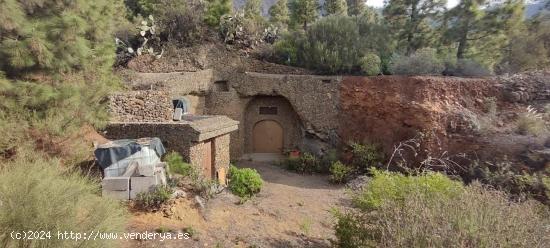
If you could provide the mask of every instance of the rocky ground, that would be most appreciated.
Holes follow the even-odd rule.
[[[127,243],[125,247],[330,247],[334,234],[332,229],[334,220],[330,212],[331,208],[348,205],[343,186],[336,186],[328,183],[328,176],[314,175],[302,175],[290,172],[269,164],[249,162],[240,162],[238,167],[249,167],[257,169],[264,180],[264,185],[260,194],[241,205],[239,198],[226,191],[219,194],[205,204],[204,208],[200,206],[192,195],[188,194],[170,206],[170,211],[161,211],[153,213],[134,212],[128,231],[135,232],[154,231],[161,228],[174,233],[192,230],[196,233],[188,240],[142,241],[134,240]]]

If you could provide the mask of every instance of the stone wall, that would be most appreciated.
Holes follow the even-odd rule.
[[[109,139],[122,139],[133,138],[131,139],[146,137],[156,137],[160,138],[163,144],[168,151],[177,151],[189,162],[191,158],[191,154],[189,152],[191,146],[194,145],[193,139],[194,135],[194,130],[186,124],[174,123],[109,123],[105,129],[105,136]]]
[[[229,166],[231,162],[230,153],[230,135],[228,134],[216,137],[213,141],[214,143],[214,154],[215,154],[214,158],[216,171],[218,172],[218,178],[220,179],[220,183],[225,184],[225,177],[229,171]]]
[[[170,98],[167,92],[161,91],[140,90],[136,91],[122,92],[110,95],[109,100],[109,107],[113,121],[124,122],[160,122],[170,120],[171,118],[173,106]]]
[[[534,71],[525,73],[508,76],[501,76],[497,78],[504,88],[504,95],[506,100],[510,102],[519,102],[526,103],[532,101],[550,101],[550,71]]]

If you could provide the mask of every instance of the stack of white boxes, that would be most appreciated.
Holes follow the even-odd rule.
[[[103,196],[107,196],[123,200],[134,199],[140,192],[147,192],[159,185],[166,185],[166,164],[161,162],[154,164],[139,164],[139,162],[134,161],[128,165],[125,172],[120,176],[115,176],[105,177],[102,182],[102,192]]]

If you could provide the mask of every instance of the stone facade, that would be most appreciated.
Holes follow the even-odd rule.
[[[212,79],[227,81],[229,91],[223,92],[212,89],[206,96],[206,109],[208,114],[218,114],[225,115],[242,123],[240,130],[231,134],[232,149],[231,154],[233,158],[238,158],[244,154],[251,151],[250,145],[251,141],[251,129],[258,120],[253,117],[249,118],[251,104],[257,104],[257,99],[264,99],[270,97],[275,97],[281,100],[275,105],[282,109],[289,107],[289,111],[279,118],[288,119],[296,119],[295,124],[283,128],[291,135],[286,135],[285,149],[291,149],[296,148],[318,154],[327,150],[330,146],[338,143],[337,133],[338,125],[337,116],[338,112],[339,96],[338,92],[340,77],[301,75],[284,75],[253,73],[241,73],[219,72]]]
[[[245,72],[205,70],[194,72],[156,73],[136,73],[129,83],[132,90],[142,90],[146,89],[165,92],[169,99],[183,97],[191,103],[191,113],[199,115],[224,115],[241,123],[239,131],[231,133],[231,157],[237,159],[245,153],[250,152],[251,137],[250,130],[259,119],[253,116],[252,105],[256,106],[267,98],[280,99],[270,104],[283,109],[283,114],[277,119],[284,119],[285,137],[285,149],[292,149],[297,148],[318,154],[322,153],[339,142],[338,131],[339,88],[342,77],[333,76],[293,75],[268,74]]]

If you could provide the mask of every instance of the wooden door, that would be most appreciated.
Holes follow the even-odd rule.
[[[212,179],[213,170],[212,147],[212,142],[210,141],[206,141],[208,142],[204,142],[203,147],[203,174],[206,178],[211,179]]]
[[[265,120],[256,123],[253,129],[253,149],[254,153],[282,153],[283,149],[283,129],[280,124],[274,121],[270,120]]]

